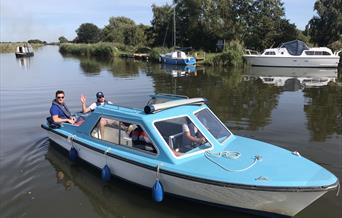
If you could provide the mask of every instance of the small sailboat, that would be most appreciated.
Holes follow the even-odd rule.
[[[160,62],[167,64],[180,65],[195,65],[196,63],[196,58],[192,56],[189,56],[184,52],[180,49],[175,49],[177,50],[169,53],[163,54],[160,55]],[[173,34],[174,32],[173,41],[173,47],[176,48],[176,29],[175,10],[175,6],[173,6],[173,19],[174,25]]]
[[[181,65],[194,65],[196,64],[196,60],[195,58],[191,56],[187,56],[183,51],[178,50],[173,52],[160,55],[161,62],[166,64]]]

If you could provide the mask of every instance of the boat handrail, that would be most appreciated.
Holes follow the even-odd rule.
[[[189,99],[189,97],[185,95],[181,95],[166,93],[157,93],[153,95],[150,95],[151,98],[156,97],[164,97],[162,96],[169,97],[175,97],[185,99]]]
[[[245,54],[250,55],[257,55],[261,53],[255,50],[249,49],[245,49],[244,52]]]
[[[103,107],[107,109],[105,110],[111,110],[108,108],[106,108],[106,106],[115,107],[115,109],[120,111],[121,109],[121,111],[126,110],[126,112],[137,113],[141,113],[142,111],[142,109],[141,108],[137,108],[125,106],[114,104],[105,104],[105,107]]]
[[[189,99],[185,99],[170,101],[162,103],[156,104],[147,105],[144,107],[144,111],[146,114],[150,114],[161,110],[179,106],[193,104],[205,104],[207,101],[207,99],[203,98],[191,98]]]
[[[334,55],[339,56],[339,52],[340,54],[342,52],[342,48],[341,50],[336,51],[335,50]]]

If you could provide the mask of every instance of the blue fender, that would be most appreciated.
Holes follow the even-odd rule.
[[[78,154],[77,150],[73,147],[69,150],[69,159],[72,161],[74,161],[78,158]]]
[[[111,172],[109,167],[107,166],[109,165],[105,165],[102,169],[101,173],[101,177],[104,182],[108,182],[111,178]]]
[[[154,201],[159,203],[159,202],[163,201],[164,195],[164,190],[162,185],[160,181],[158,180],[160,179],[156,179],[156,180],[153,186],[152,191],[152,196]]]

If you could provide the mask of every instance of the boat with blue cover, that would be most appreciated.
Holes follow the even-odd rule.
[[[179,50],[176,50],[176,51],[160,55],[160,60],[162,63],[176,65],[195,65],[196,63],[196,58],[189,56],[184,52]]]
[[[41,125],[48,133],[50,139],[68,151],[71,159],[79,158],[100,169],[103,180],[108,180],[113,175],[148,188],[152,188],[154,199],[158,202],[162,201],[165,193],[199,201],[205,203],[229,207],[247,212],[272,216],[276,215],[293,216],[326,193],[339,188],[339,180],[330,172],[319,165],[303,157],[297,152],[289,151],[271,144],[235,135],[230,131],[206,105],[206,99],[160,94],[153,96],[144,109],[137,109],[107,104],[96,108],[92,113],[79,116],[79,125],[63,124],[57,126]],[[192,134],[191,141],[187,134]]]

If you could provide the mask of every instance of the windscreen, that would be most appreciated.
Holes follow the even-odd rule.
[[[195,114],[196,116],[199,120],[214,137],[220,142],[222,142],[230,136],[230,133],[220,121],[215,117],[213,113],[212,113],[207,109],[203,109]]]

